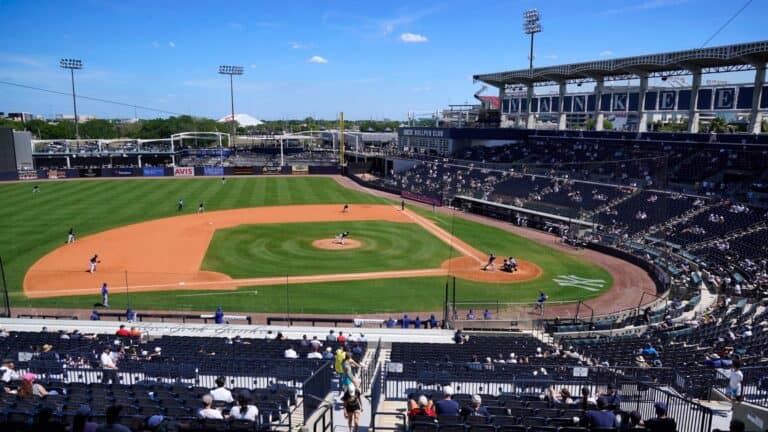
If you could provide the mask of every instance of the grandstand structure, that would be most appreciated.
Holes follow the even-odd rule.
[[[768,59],[768,40],[747,43],[569,64],[473,75],[473,79],[498,88],[502,115],[506,115],[516,123],[530,129],[537,129],[537,115],[540,121],[552,116],[559,130],[566,130],[568,115],[588,114],[596,118],[596,130],[602,130],[605,115],[611,113],[629,114],[635,116],[634,130],[642,133],[648,130],[648,115],[652,113],[685,113],[689,120],[688,131],[692,133],[698,132],[700,113],[705,112],[743,112],[749,115],[749,133],[759,133],[764,112],[768,109],[768,89],[764,86]],[[738,71],[755,70],[754,82],[749,84],[708,86],[702,86],[702,74]],[[684,88],[649,88],[649,78],[666,78],[689,74],[692,78],[692,86]],[[595,83],[594,91],[590,93],[567,93],[567,85],[580,86],[585,83]],[[607,81],[639,80],[639,85],[634,87],[606,87]],[[560,89],[556,96],[535,94],[535,87],[556,86]],[[525,89],[526,97],[506,95],[508,90],[518,91]]]

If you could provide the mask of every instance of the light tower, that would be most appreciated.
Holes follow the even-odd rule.
[[[77,113],[76,100],[75,86],[74,77],[74,70],[79,70],[83,68],[82,61],[77,59],[71,59],[62,58],[60,61],[60,67],[65,69],[69,69],[71,73],[71,80],[73,101],[75,132],[76,139],[80,139],[79,132],[79,121]]]
[[[534,35],[542,31],[542,27],[540,21],[540,12],[536,9],[529,9],[523,12],[523,27],[524,33],[530,35],[530,47],[529,62],[530,80],[527,95],[527,113],[528,111],[527,127],[530,128],[534,126],[533,115],[531,108],[531,104],[533,96],[533,69]]]
[[[231,113],[232,133],[229,145],[232,146],[234,143],[236,135],[236,121],[234,115],[234,104],[233,81],[233,75],[243,75],[244,71],[243,66],[220,65],[219,68],[219,74],[230,75],[230,85],[231,107]]]

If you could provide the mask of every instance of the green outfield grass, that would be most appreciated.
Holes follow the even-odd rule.
[[[246,225],[216,231],[207,252],[201,268],[226,274],[234,278],[352,273],[414,269],[438,268],[451,252],[451,248],[416,224],[379,221],[356,221],[352,222],[301,223]],[[349,231],[351,238],[362,242],[362,247],[355,249],[320,250],[312,246],[313,240],[328,239],[343,231]]]
[[[218,178],[201,178],[178,180],[101,180],[0,184],[0,255],[4,260],[12,307],[88,307],[94,303],[94,296],[78,296],[31,300],[23,297],[21,285],[26,270],[38,259],[63,243],[70,225],[81,236],[128,224],[176,215],[176,201],[183,198],[192,213],[198,202],[204,201],[208,211],[255,206],[327,203],[385,203],[384,199],[342,188],[333,179],[316,177],[263,177],[259,178],[231,178],[223,185]],[[116,286],[110,294],[110,303],[116,308],[126,307],[129,299],[132,306],[139,309],[208,310],[219,304],[231,311],[334,313],[359,313],[425,310],[441,310],[446,278],[412,278],[371,281],[285,285],[253,288],[245,287],[233,292],[165,292],[125,295]],[[547,290],[552,300],[580,299],[597,296],[612,285],[611,276],[599,267],[499,229],[461,219],[419,210],[424,215],[480,250],[494,251],[499,256],[512,255],[534,262],[544,269],[544,274],[536,280],[517,284],[490,284],[458,280],[457,300],[528,301],[535,299],[539,289]],[[576,275],[584,278],[605,280],[606,284],[599,292],[573,287],[560,287],[551,280],[558,275]],[[419,257],[443,262],[448,252],[447,245],[440,243],[434,257]],[[233,265],[235,272],[247,272],[246,265]],[[31,189],[34,184],[40,184],[41,192],[32,196]],[[218,250],[218,259],[227,254],[237,254],[234,247],[230,252]],[[206,260],[206,265],[218,266],[222,264]],[[249,248],[248,242],[241,242],[241,247]],[[413,233],[407,233],[399,237],[408,238]]]

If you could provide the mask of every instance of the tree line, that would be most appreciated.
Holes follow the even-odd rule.
[[[101,119],[93,119],[79,124],[79,134],[82,139],[108,139],[121,138],[152,139],[167,138],[176,133],[185,132],[231,132],[231,123],[220,123],[212,119],[183,115],[174,117],[153,119],[142,119],[132,123]],[[262,125],[245,127],[237,125],[238,134],[278,134],[316,130],[339,129],[338,120],[319,120],[308,117],[304,119],[264,121]],[[74,122],[66,120],[55,121],[31,120],[24,122],[0,118],[0,128],[12,128],[16,130],[28,130],[37,139],[75,139]],[[365,132],[395,132],[400,123],[396,121],[353,120],[345,122],[345,130],[357,130]]]

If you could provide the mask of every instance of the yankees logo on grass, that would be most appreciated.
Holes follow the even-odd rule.
[[[564,286],[582,288],[589,291],[598,291],[606,285],[606,281],[602,279],[589,279],[574,275],[559,275],[552,280],[560,286]]]

